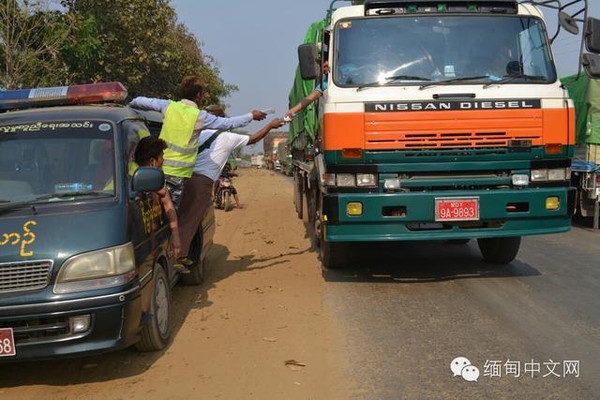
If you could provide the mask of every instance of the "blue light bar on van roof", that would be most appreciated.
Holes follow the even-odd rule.
[[[125,100],[127,96],[127,91],[121,83],[117,82],[102,83],[58,87],[38,88],[4,91],[0,91],[0,110],[10,110],[46,106],[61,105],[84,104],[111,102],[117,102]]]

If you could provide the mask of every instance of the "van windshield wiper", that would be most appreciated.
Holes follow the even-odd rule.
[[[444,80],[439,81],[431,82],[424,84],[419,87],[419,90],[422,90],[428,87],[439,85],[442,85],[451,84],[455,82],[486,79],[490,79],[490,75],[482,75],[478,76],[471,76],[455,78]]]
[[[536,81],[547,82],[547,77],[539,75],[517,74],[519,75],[508,75],[503,77],[499,80],[494,81],[488,83],[483,86],[483,90],[484,89],[497,84],[503,84],[508,83],[517,79],[523,79],[529,81]]]
[[[400,80],[419,81],[431,81],[431,79],[425,77],[409,75],[393,75],[393,76],[382,78],[386,81],[383,83],[380,81],[372,82],[368,84],[364,84],[358,87],[357,90],[358,91],[365,89],[365,88],[381,86],[385,83],[388,83]]]
[[[56,195],[50,194],[45,195],[41,195],[28,200],[19,201],[13,202],[15,201],[6,200],[4,199],[0,200],[0,212],[19,208],[31,205],[41,201],[49,199]]]
[[[86,196],[103,197],[111,197],[114,195],[112,193],[102,192],[88,192],[83,191],[79,192],[66,193],[54,194],[47,194],[35,197],[27,200],[13,202],[15,201],[0,199],[0,212],[20,208],[38,203],[42,201],[54,199],[63,199]]]

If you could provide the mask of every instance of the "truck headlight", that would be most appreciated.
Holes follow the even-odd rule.
[[[563,168],[558,168],[560,169],[549,169],[548,172],[548,180],[553,181],[563,181],[567,179],[567,169]]]
[[[512,182],[514,186],[527,186],[529,183],[529,176],[525,174],[516,174],[512,175]]]
[[[338,173],[336,176],[336,180],[337,186],[342,187],[352,187],[356,186],[356,181],[355,176],[354,174],[342,173]]]
[[[531,170],[531,181],[533,182],[546,181],[548,180],[548,170],[546,169],[539,169],[535,170]]]
[[[376,179],[376,175],[374,174],[357,174],[356,176],[357,186],[362,187],[376,186],[377,184]]]
[[[54,289],[54,293],[65,293],[88,290],[101,289],[123,285],[134,278],[135,274],[135,257],[132,243],[123,245],[76,255],[65,261],[59,272]]]

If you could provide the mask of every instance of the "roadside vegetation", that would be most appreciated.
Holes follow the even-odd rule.
[[[104,81],[119,81],[127,87],[130,96],[141,95],[172,98],[176,96],[177,87],[183,76],[193,74],[203,77],[207,83],[208,93],[207,103],[215,103],[237,89],[234,85],[227,84],[220,78],[219,69],[213,58],[203,53],[201,41],[182,24],[178,22],[176,13],[168,0],[3,0],[0,4],[0,88],[5,90],[42,86],[68,85]]]

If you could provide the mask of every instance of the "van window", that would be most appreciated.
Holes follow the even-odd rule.
[[[13,201],[26,200],[30,198],[50,194],[57,194],[89,192],[102,192],[115,195],[115,163],[114,128],[112,124],[104,121],[60,121],[0,126],[0,191],[2,200]]]

